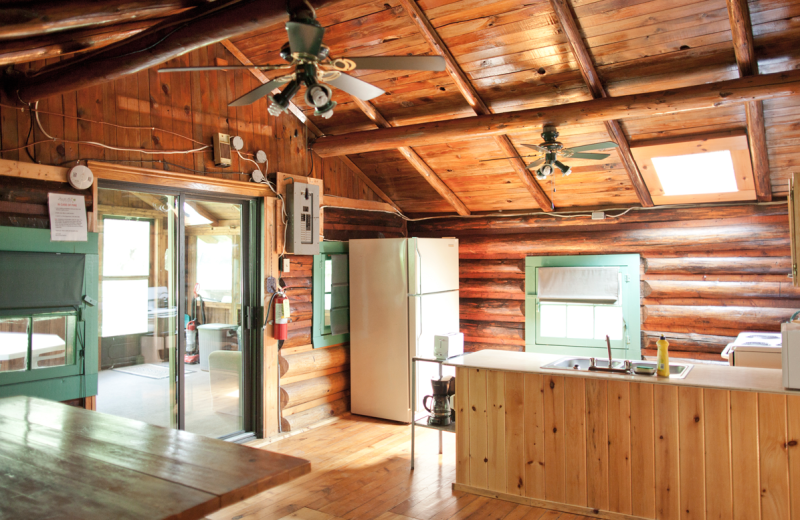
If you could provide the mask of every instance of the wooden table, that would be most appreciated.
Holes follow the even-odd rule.
[[[0,497],[0,518],[159,519],[197,519],[263,491],[308,473],[312,467],[307,460],[221,441],[182,431],[168,429],[36,398],[12,397],[0,400]]]

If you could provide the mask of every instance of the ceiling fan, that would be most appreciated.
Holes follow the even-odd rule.
[[[535,150],[544,156],[527,165],[528,169],[539,167],[536,171],[536,179],[543,180],[553,174],[558,167],[564,177],[571,173],[571,168],[558,160],[559,157],[564,159],[573,158],[580,159],[599,160],[607,158],[611,154],[597,153],[582,153],[587,151],[607,149],[618,146],[614,141],[601,142],[569,148],[564,148],[562,144],[556,140],[559,135],[555,127],[545,126],[541,135],[544,142],[538,145],[528,144],[521,145]]]
[[[445,59],[440,56],[389,56],[332,58],[328,47],[323,44],[324,28],[317,22],[315,11],[307,0],[303,0],[305,6],[295,10],[288,9],[291,18],[285,25],[289,41],[282,46],[279,56],[289,63],[282,65],[264,65],[177,67],[162,68],[158,72],[205,71],[239,69],[286,70],[291,72],[273,79],[232,102],[227,106],[234,107],[248,105],[267,95],[271,102],[269,113],[276,117],[288,108],[290,102],[302,85],[306,85],[305,102],[315,110],[314,115],[329,119],[337,103],[332,100],[332,86],[342,90],[355,97],[367,101],[386,93],[381,89],[345,73],[358,69],[441,71],[445,70]],[[284,84],[285,88],[279,94],[271,95],[272,90]]]

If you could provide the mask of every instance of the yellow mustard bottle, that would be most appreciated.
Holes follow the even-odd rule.
[[[669,343],[663,334],[656,343],[658,348],[657,355],[657,375],[661,377],[670,377],[669,362],[669,356],[668,351]]]

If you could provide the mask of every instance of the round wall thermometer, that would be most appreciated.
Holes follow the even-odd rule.
[[[74,189],[83,190],[90,188],[93,182],[93,173],[87,166],[81,165],[76,165],[68,172],[68,182]]]

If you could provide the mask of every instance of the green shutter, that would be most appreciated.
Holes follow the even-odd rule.
[[[313,271],[313,296],[312,341],[314,348],[319,348],[349,342],[349,281],[348,244],[344,242],[322,242],[320,246],[320,254],[314,256]],[[325,258],[332,258],[332,274],[330,326],[327,331],[324,324],[325,308]]]

